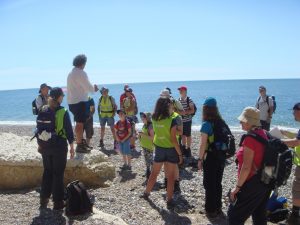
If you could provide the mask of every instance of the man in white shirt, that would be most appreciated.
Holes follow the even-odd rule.
[[[76,140],[77,143],[76,152],[86,153],[90,150],[87,145],[83,140],[83,127],[88,117],[88,108],[87,110],[88,102],[88,94],[99,91],[97,85],[93,86],[90,82],[86,73],[84,70],[86,64],[87,58],[85,55],[78,55],[73,59],[73,64],[74,68],[72,70],[69,74],[67,80],[67,92],[68,94],[67,99],[69,106],[70,111],[74,114],[74,120],[76,124],[75,126]]]
[[[272,97],[267,95],[266,92],[266,87],[262,86],[260,86],[259,89],[259,93],[260,95],[257,100],[256,104],[256,108],[260,110],[260,121],[263,129],[267,130],[268,131],[270,130],[270,126],[272,118],[272,115],[274,111],[274,106]]]

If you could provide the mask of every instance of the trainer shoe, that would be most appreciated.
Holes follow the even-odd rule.
[[[98,146],[98,147],[103,148],[104,148],[104,143],[102,139],[101,138]]]
[[[90,153],[91,150],[86,148],[86,147],[82,142],[81,144],[77,144],[75,152],[76,151],[78,153]]]

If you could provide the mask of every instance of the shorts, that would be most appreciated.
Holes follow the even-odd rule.
[[[87,112],[87,102],[80,102],[76,104],[69,104],[69,108],[72,113],[74,116],[74,121],[80,123],[85,123],[88,117]]]
[[[189,122],[183,122],[183,134],[181,135],[188,137],[192,136],[191,135],[192,125],[192,121],[187,121]]]
[[[293,199],[298,199],[299,201],[300,197],[300,166],[297,166],[295,172],[295,177],[293,183],[292,189],[292,193]]]
[[[84,124],[84,132],[86,133],[86,137],[87,139],[91,139],[92,138],[94,134],[93,121],[93,117],[89,117],[91,118],[88,118]]]
[[[105,117],[101,118],[101,117],[99,118],[100,124],[101,127],[105,127],[106,125],[106,123],[109,127],[113,127],[115,122],[114,118],[112,117]]]
[[[155,149],[153,156],[154,154],[154,162],[159,163],[166,162],[178,164],[179,162],[179,157],[177,153],[175,148],[164,148],[156,146]]]
[[[270,123],[266,122],[268,121],[260,120],[261,125],[262,129],[263,129],[267,131],[271,130],[270,129]]]
[[[126,155],[130,156],[131,154],[130,143],[130,139],[128,139],[124,142],[119,142],[119,145],[120,151],[122,155]]]

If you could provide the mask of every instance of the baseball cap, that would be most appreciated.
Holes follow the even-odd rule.
[[[182,90],[187,91],[187,87],[186,86],[182,86],[178,88],[178,90]]]
[[[217,106],[217,102],[215,98],[211,97],[207,97],[209,98],[206,98],[203,104],[204,106],[215,107]]]
[[[117,109],[117,114],[118,114],[122,112],[123,114],[127,114],[126,113],[123,109],[119,109],[118,111]]]
[[[296,103],[293,108],[293,110],[300,110],[300,102],[298,103]]]
[[[41,90],[45,88],[48,88],[50,91],[51,89],[52,88],[45,83],[44,83],[40,85],[39,93],[41,93]]]
[[[64,93],[62,89],[58,87],[54,87],[56,88],[52,88],[50,92],[50,97],[56,100],[57,99],[61,96],[64,96]]]

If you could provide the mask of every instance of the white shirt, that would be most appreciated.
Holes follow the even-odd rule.
[[[262,97],[259,97],[259,101],[256,102],[256,109],[257,107],[260,111],[260,120],[267,121],[270,119],[269,116],[269,111],[270,107],[273,107],[273,101],[272,97],[269,96],[268,103],[269,101],[269,106],[266,99],[268,97],[266,96]]]
[[[93,86],[90,82],[86,73],[86,72],[81,69],[74,67],[70,73],[69,74],[67,80],[67,98],[68,104],[76,104],[80,102],[87,102],[88,100],[88,95],[90,92],[94,92],[94,88]]]

